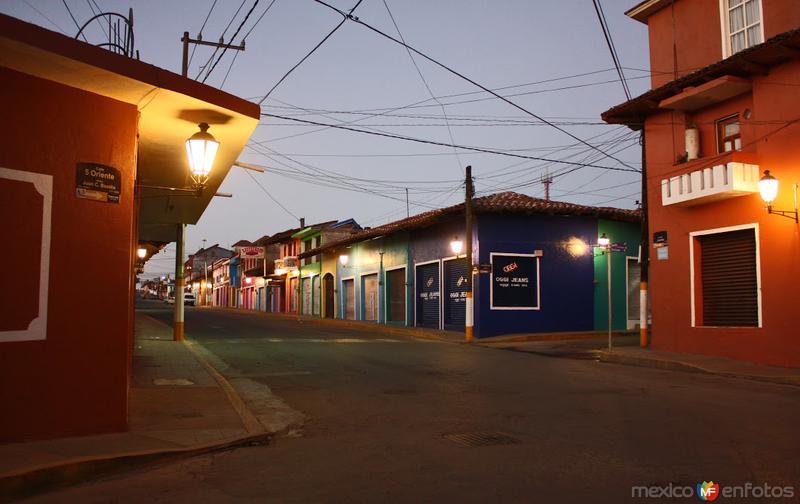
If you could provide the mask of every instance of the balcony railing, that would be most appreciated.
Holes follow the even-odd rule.
[[[662,202],[664,206],[672,205],[689,206],[703,204],[714,201],[757,193],[760,173],[758,165],[732,161],[722,164],[696,170],[661,181],[662,193]]]

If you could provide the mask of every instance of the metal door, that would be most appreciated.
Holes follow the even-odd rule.
[[[305,316],[311,314],[312,306],[312,278],[303,278],[302,281],[302,294],[303,292],[302,312]]]
[[[325,318],[334,318],[334,279],[332,274],[327,273],[324,278],[325,310]]]
[[[313,299],[312,304],[313,307],[312,314],[316,316],[320,315],[320,280],[319,276],[315,276],[311,278],[312,290],[312,295]]]
[[[363,320],[368,321],[377,321],[378,317],[378,281],[377,274],[372,274],[363,276],[362,277],[363,309]]]
[[[289,291],[290,303],[290,312],[294,313],[298,313],[299,301],[298,280],[297,276],[289,279],[288,287]]]
[[[416,326],[438,329],[440,317],[440,293],[439,262],[417,266],[416,275],[417,296]]]
[[[456,259],[443,262],[444,304],[444,328],[450,330],[464,330],[465,325],[467,282],[467,267],[466,258],[461,259]]]
[[[393,322],[404,322],[406,318],[405,267],[387,272],[386,275],[388,298],[388,307],[387,320]]]
[[[355,285],[353,279],[343,280],[344,300],[344,310],[345,318],[351,320],[355,320]]]

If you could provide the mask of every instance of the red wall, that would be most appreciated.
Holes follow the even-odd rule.
[[[690,164],[674,165],[675,155],[684,151],[684,117],[676,113],[674,135],[669,125],[672,113],[664,112],[649,118],[646,122],[650,232],[668,230],[669,244],[669,260],[659,262],[653,253],[650,273],[653,325],[652,348],[661,350],[718,355],[782,366],[800,366],[800,348],[796,294],[800,285],[800,228],[792,219],[767,214],[759,194],[754,194],[690,207],[662,206],[660,180],[724,162],[728,159],[707,157]],[[762,328],[691,328],[690,317],[689,232],[751,223],[758,223],[762,296]],[[769,169],[781,182],[778,198],[774,204],[775,209],[792,209],[794,205],[791,184],[800,181],[800,123],[786,124],[800,117],[800,103],[797,99],[797,90],[800,85],[800,61],[771,69],[769,76],[754,77],[752,92],[708,108],[692,117],[700,123],[703,155],[708,156],[716,153],[713,120],[749,107],[753,113],[751,119],[743,121],[742,141],[749,156],[762,170]]]
[[[716,0],[679,0],[650,16],[648,20],[650,52],[650,62],[653,73],[651,82],[653,88],[659,87],[674,79],[723,59],[720,17],[720,2]],[[765,40],[783,32],[800,27],[800,3],[796,0],[762,0],[762,16]]]
[[[4,82],[0,100],[5,128],[0,136],[0,167],[53,175],[53,193],[47,337],[44,341],[0,342],[0,440],[17,440],[125,430],[127,425],[127,395],[130,372],[133,328],[132,269],[135,234],[133,186],[135,174],[135,145],[138,114],[134,106],[0,67],[0,81]],[[119,205],[76,198],[76,162],[89,161],[111,166],[121,171],[122,187]],[[2,244],[2,264],[12,268],[15,257],[39,253],[13,243]],[[9,317],[8,307],[0,305],[0,318]]]

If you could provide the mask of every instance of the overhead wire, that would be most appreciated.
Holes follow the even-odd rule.
[[[243,0],[221,34],[220,38],[224,43],[224,37],[228,30],[235,20],[241,10],[244,6],[247,0]],[[198,80],[203,73],[209,66],[213,60],[219,50],[219,47],[215,47],[211,55],[204,65],[200,65],[200,70],[194,80]]]
[[[278,200],[257,180],[249,170],[244,170],[247,174],[257,185],[261,190],[265,194],[275,203],[289,215],[295,219],[295,220],[299,220],[299,217],[292,212],[284,205]]]
[[[542,117],[495,92],[491,90],[487,87],[468,77],[431,57],[411,46],[372,26],[351,14],[346,13],[322,0],[314,0],[314,1],[331,9],[343,16],[343,21],[350,20],[388,39],[409,49],[427,60],[496,97],[502,101],[519,110],[540,120],[545,121]],[[556,125],[552,125],[552,127],[576,140],[581,142],[623,165],[638,172],[639,170],[618,159],[611,156],[568,131]]]
[[[68,13],[73,22],[78,30],[79,30],[80,34],[84,40],[84,41],[88,43],[88,41],[85,35],[81,32],[81,28],[79,24],[73,14],[71,9],[67,3],[66,0],[62,0],[62,2]]]
[[[230,40],[229,43],[224,46],[222,52],[214,63],[204,77],[201,82],[205,83],[208,78],[217,66],[224,56],[228,49],[230,44],[234,41],[244,25],[247,21],[258,4],[261,0],[254,0],[254,3],[246,14],[244,18],[237,28]]]
[[[23,0],[25,4],[38,13],[38,14],[49,22],[62,33],[66,35],[66,31],[57,24],[49,17],[36,7],[27,0]]]
[[[623,88],[627,101],[631,101],[631,94],[623,72],[617,52],[604,14],[600,0],[592,0],[595,11],[608,48],[610,52],[612,59],[619,77],[619,81]]]
[[[198,38],[201,39],[203,31],[216,5],[218,0],[214,0],[206,16],[198,33]],[[191,65],[197,46],[198,45],[194,44],[188,61],[187,67]]]

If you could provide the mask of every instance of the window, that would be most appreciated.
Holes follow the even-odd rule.
[[[718,152],[722,153],[741,150],[741,136],[739,119],[738,114],[717,121]]]
[[[741,227],[691,233],[692,277],[692,317],[694,326],[737,327],[761,327],[761,305],[759,291],[757,228],[754,224]]]
[[[723,33],[723,56],[727,57],[745,49],[763,42],[763,26],[761,20],[761,0],[721,0]]]

